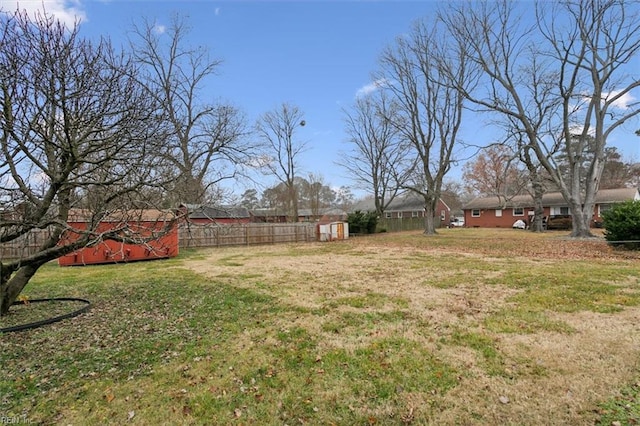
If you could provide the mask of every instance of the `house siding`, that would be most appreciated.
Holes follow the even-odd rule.
[[[390,220],[395,219],[399,220],[406,219],[426,218],[424,207],[420,204],[411,209],[395,210],[391,208],[385,211],[383,219]],[[435,222],[437,227],[442,227],[446,226],[450,223],[451,215],[450,208],[441,200],[439,200],[436,207],[435,216]]]
[[[465,224],[466,227],[506,228],[511,228],[516,220],[523,220],[527,224],[533,215],[534,207],[526,207],[523,209],[524,215],[514,215],[513,208],[508,208],[502,209],[502,216],[500,217],[496,216],[496,209],[480,209],[480,217],[472,217],[472,210],[464,210]],[[544,209],[544,216],[549,216],[550,208],[546,207]]]
[[[529,224],[534,210],[532,198],[524,196],[517,196],[512,200],[511,204],[500,209],[496,206],[504,204],[494,198],[479,198],[468,203],[463,209],[466,227],[509,228],[518,220],[522,220]],[[617,188],[619,189],[603,190],[596,195],[596,199],[591,226],[597,226],[602,222],[601,207],[628,200],[640,200],[640,194],[636,188]],[[563,216],[560,209],[567,208],[567,204],[558,193],[550,193],[543,196],[544,210],[544,217],[551,218],[558,216]],[[519,208],[523,210],[523,215],[514,215],[514,208]],[[501,210],[502,216],[496,215],[496,210]],[[473,216],[473,211],[479,211],[479,216]]]

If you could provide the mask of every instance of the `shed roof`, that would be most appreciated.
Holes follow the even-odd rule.
[[[509,200],[506,200],[502,197],[492,196],[494,197],[478,197],[463,206],[463,210],[478,209],[496,209],[520,207],[534,207],[533,198],[530,194],[516,196]],[[595,200],[597,204],[613,203],[640,199],[640,195],[637,188],[617,188],[615,189],[601,189],[596,195]],[[555,206],[566,206],[567,204],[560,192],[551,192],[543,195],[542,201],[544,206],[548,207]]]

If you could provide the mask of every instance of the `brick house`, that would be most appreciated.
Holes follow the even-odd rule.
[[[426,216],[424,200],[422,197],[414,193],[410,193],[395,198],[385,210],[381,219],[390,220],[398,219],[423,218]],[[447,204],[440,199],[437,204],[435,213],[436,215],[436,227],[441,227],[446,226],[450,223],[451,215],[451,210]],[[375,210],[375,204],[373,198],[368,198],[359,202],[351,208],[352,211],[361,211],[366,212]]]
[[[479,197],[464,205],[463,209],[466,227],[473,227],[510,228],[518,220],[522,220],[528,225],[534,213],[534,207],[533,198],[528,195],[518,195],[507,201],[496,197]],[[637,188],[619,188],[615,189],[602,189],[596,194],[592,226],[598,226],[602,221],[601,214],[613,204],[630,200],[640,200],[640,194]],[[570,217],[571,212],[560,192],[546,193],[542,200],[544,208],[544,216],[549,220],[562,217]]]

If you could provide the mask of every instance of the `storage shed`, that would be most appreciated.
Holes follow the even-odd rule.
[[[173,222],[176,216],[171,212],[156,210],[140,210],[140,211],[112,214],[105,218],[99,223],[95,233],[99,234],[117,229],[121,229],[142,239],[152,237],[154,233],[159,233],[160,237],[138,244],[130,244],[109,240],[102,241],[97,245],[81,249],[58,259],[59,265],[66,266],[125,262],[175,257],[179,252],[177,223]],[[86,230],[91,216],[86,210],[73,210],[70,214],[68,222],[69,226],[80,231]],[[79,236],[71,231],[66,234],[67,241],[72,241]],[[171,226],[168,232],[161,232],[167,225]]]
[[[328,241],[343,240],[348,239],[349,233],[348,222],[332,222],[330,223],[319,223],[317,226],[317,236],[318,240],[323,242]]]

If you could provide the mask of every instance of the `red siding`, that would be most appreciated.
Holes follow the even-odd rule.
[[[512,208],[502,209],[502,217],[496,217],[496,209],[486,209],[480,210],[480,217],[472,217],[472,210],[464,210],[465,223],[465,227],[501,228],[511,228],[514,222],[520,219],[524,221],[528,224],[529,219],[533,214],[533,208],[524,208],[524,216],[514,216]],[[592,224],[594,226],[594,221],[601,221],[598,205],[594,206],[594,214]],[[550,207],[544,207],[544,217],[550,217]],[[528,215],[530,211],[532,215]]]
[[[515,216],[512,208],[507,208],[502,210],[502,217],[496,216],[496,210],[492,209],[480,210],[480,217],[472,217],[472,210],[465,210],[464,213],[466,227],[505,228],[511,228],[516,220],[522,220],[526,223],[528,223],[529,219],[533,214],[533,208],[523,208],[523,215]],[[544,215],[549,216],[550,208],[544,208]],[[528,215],[530,211],[532,215]]]
[[[179,251],[178,242],[178,229],[175,225],[167,234],[144,245],[132,244],[125,244],[114,241],[105,241],[93,247],[87,247],[58,259],[59,265],[64,266],[110,263],[124,262],[142,260],[148,260],[173,257],[177,256]],[[129,226],[135,230],[137,226],[141,236],[149,235],[152,230],[162,230],[163,223],[130,223]],[[97,233],[109,230],[113,225],[108,222],[104,222],[99,225]],[[68,224],[78,230],[86,229],[86,223],[78,222]],[[71,234],[66,237],[71,241],[75,238]]]

